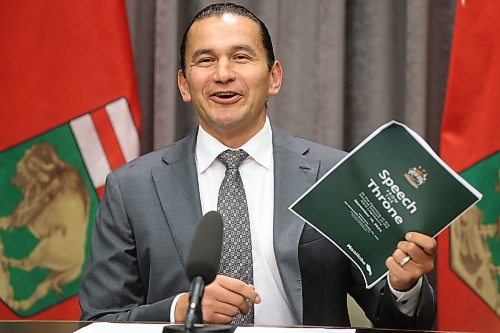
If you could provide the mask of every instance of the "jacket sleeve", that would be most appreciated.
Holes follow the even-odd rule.
[[[366,315],[375,327],[391,328],[398,329],[432,329],[436,316],[436,299],[435,294],[426,277],[424,276],[423,282],[419,297],[419,302],[413,316],[408,316],[400,312],[396,304],[396,300],[391,291],[385,278],[370,289],[366,289],[361,274],[353,264],[352,266],[352,282],[350,293],[353,297],[363,309]]]
[[[124,207],[119,185],[113,173],[107,177],[104,195],[94,223],[91,240],[91,248],[90,253],[80,288],[79,299],[82,312],[81,320],[97,320],[116,321],[127,320],[150,321],[170,321],[170,307],[176,295],[147,304],[147,286],[141,278],[138,262],[134,231],[131,226]]]

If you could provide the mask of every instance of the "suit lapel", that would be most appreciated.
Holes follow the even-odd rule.
[[[202,215],[198,184],[194,150],[196,137],[196,133],[194,133],[173,145],[163,157],[164,165],[158,168],[152,170],[152,174],[158,195],[177,249],[183,265],[184,265],[194,233]]]
[[[319,168],[319,161],[309,159],[303,155],[307,154],[308,147],[294,146],[294,138],[273,127],[275,196],[274,201],[274,247],[276,259],[287,297],[291,304],[292,310],[297,321],[301,324],[303,320],[302,287],[298,254],[298,245],[304,224],[302,220],[289,211],[288,207],[316,181]]]

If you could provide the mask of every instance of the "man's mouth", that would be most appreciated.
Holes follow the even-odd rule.
[[[210,99],[215,102],[221,104],[231,104],[236,102],[239,101],[242,96],[242,95],[236,92],[232,91],[224,91],[222,92],[216,92],[210,95]]]

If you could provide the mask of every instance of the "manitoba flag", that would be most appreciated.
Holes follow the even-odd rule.
[[[500,123],[500,1],[482,1],[460,0],[457,7],[446,102],[442,128],[441,147],[441,156],[448,164],[483,194],[483,198],[439,237],[439,248],[437,280],[438,304],[438,330],[493,332],[500,332]]]
[[[82,272],[90,246],[89,237],[106,176],[113,169],[138,156],[140,115],[125,7],[122,0],[99,1],[95,0],[77,1],[54,0],[36,1],[21,0],[0,3],[0,63],[2,67],[0,74],[0,218],[0,319],[78,319],[80,315],[77,297]]]

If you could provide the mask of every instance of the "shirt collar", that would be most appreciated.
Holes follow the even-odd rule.
[[[252,137],[252,138],[239,148],[245,150],[251,158],[268,170],[270,170],[272,163],[272,131],[268,117],[266,115],[266,120],[262,129]],[[196,159],[198,172],[202,173],[209,168],[220,153],[230,148],[227,147],[215,138],[209,134],[200,126],[199,126],[196,145]]]

